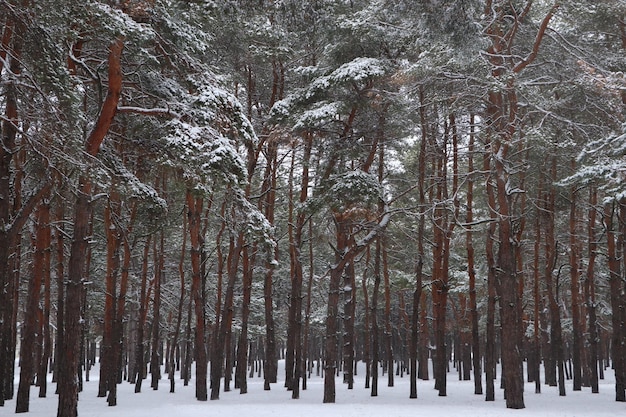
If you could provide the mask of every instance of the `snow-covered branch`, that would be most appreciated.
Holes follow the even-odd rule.
[[[149,116],[163,116],[175,119],[181,119],[182,115],[168,108],[145,108],[133,106],[118,106],[117,111],[121,113],[131,113],[144,115]]]

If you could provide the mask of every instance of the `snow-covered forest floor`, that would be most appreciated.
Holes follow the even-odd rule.
[[[363,363],[359,363],[359,373],[356,378],[355,389],[350,390],[337,379],[337,402],[333,404],[322,404],[323,392],[323,379],[314,375],[308,382],[308,390],[302,391],[299,400],[291,400],[291,394],[284,389],[280,378],[285,373],[279,373],[279,383],[272,385],[272,391],[264,391],[262,378],[255,377],[248,380],[248,393],[241,395],[238,390],[221,393],[218,401],[197,402],[194,397],[194,380],[186,388],[180,380],[176,379],[176,394],[169,393],[169,381],[163,378],[157,391],[151,389],[148,380],[140,394],[134,394],[134,386],[125,382],[118,386],[118,406],[108,407],[104,398],[97,398],[98,380],[98,365],[92,368],[90,381],[85,383],[79,402],[79,415],[90,417],[120,416],[127,417],[183,417],[200,416],[307,417],[311,416],[358,417],[396,417],[421,415],[431,417],[455,416],[480,417],[519,416],[564,417],[603,417],[625,415],[626,404],[614,401],[614,373],[608,368],[605,374],[606,379],[600,381],[600,394],[591,394],[589,387],[580,392],[573,392],[569,380],[566,397],[559,397],[557,388],[543,385],[541,394],[534,394],[534,384],[526,383],[525,396],[525,410],[506,410],[501,389],[496,389],[496,402],[484,402],[484,396],[473,395],[473,381],[459,381],[457,372],[448,373],[448,397],[438,397],[433,381],[418,381],[418,399],[409,400],[409,378],[396,376],[395,387],[387,387],[387,376],[379,378],[379,397],[371,397],[369,389],[364,389],[364,374]],[[29,417],[50,417],[56,415],[57,397],[53,394],[44,399],[37,397],[38,390],[32,387]],[[1,416],[14,413],[15,400],[10,400],[0,412]]]

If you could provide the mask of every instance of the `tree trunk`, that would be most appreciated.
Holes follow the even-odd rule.
[[[347,220],[343,218],[341,213],[335,213],[334,217],[336,229],[336,252],[335,256],[337,264],[330,270],[330,277],[326,324],[326,334],[324,359],[325,363],[324,368],[324,392],[323,403],[335,403],[335,376],[340,364],[339,353],[339,305],[341,278],[344,272],[344,268],[347,263],[351,262],[351,259],[344,259],[348,255],[347,251],[348,245],[349,226]]]
[[[577,195],[575,185],[572,185],[570,193],[570,215],[569,219],[570,261],[570,270],[571,292],[573,339],[572,346],[573,386],[573,391],[580,391],[582,388],[582,370],[581,359],[582,347],[581,332],[582,328],[581,321],[581,310],[579,298],[580,294],[580,287],[579,282],[580,276],[579,247],[577,228],[577,210],[576,201]],[[572,159],[572,169],[575,170],[576,166],[575,161]]]
[[[540,248],[542,236],[541,229],[541,214],[538,207],[535,217],[535,231],[534,246],[533,269],[533,288],[534,310],[533,318],[534,324],[533,353],[533,377],[535,384],[535,393],[541,393],[541,383],[540,366],[542,354],[541,345],[541,333],[540,322],[541,318],[540,313],[540,305],[541,301],[540,294],[540,281],[539,266]],[[542,193],[542,183],[540,182],[538,189],[538,201]]]
[[[151,389],[158,390],[159,381],[161,378],[161,364],[162,360],[161,353],[161,344],[162,340],[160,328],[161,298],[161,285],[164,279],[164,267],[165,263],[164,242],[164,232],[161,228],[159,237],[158,248],[156,239],[154,240],[153,245],[154,268],[155,270],[153,282],[154,289],[153,310],[153,319],[151,329],[151,348],[150,361]]]
[[[127,222],[125,230],[123,230],[123,254],[120,275],[120,285],[116,309],[116,318],[113,331],[114,340],[113,347],[114,371],[112,378],[109,405],[115,405],[116,401],[117,389],[116,385],[122,382],[124,374],[128,374],[124,361],[124,350],[128,342],[128,338],[125,343],[124,330],[124,326],[126,310],[126,300],[128,289],[132,250],[129,239],[134,223],[137,210],[137,205],[136,201],[131,204],[130,211],[127,215]]]
[[[368,293],[367,282],[367,276],[370,266],[370,250],[369,246],[366,250],[366,256],[365,265],[362,278],[362,285],[364,316],[363,347],[363,361],[365,364],[366,373],[365,378],[365,389],[370,389],[371,367],[371,341],[372,339],[370,330],[371,328],[371,312]]]
[[[51,181],[44,182],[26,201],[22,199],[22,167],[24,163],[24,152],[17,150],[18,116],[16,80],[21,72],[20,58],[21,52],[21,33],[25,30],[21,24],[8,20],[2,39],[2,49],[4,53],[1,66],[8,62],[9,71],[16,76],[6,83],[4,114],[1,124],[0,135],[0,222],[5,227],[0,227],[0,289],[0,361],[0,406],[4,405],[5,399],[13,399],[14,384],[15,352],[16,347],[19,288],[19,272],[21,231],[32,212],[51,187]],[[7,59],[7,51],[11,52]]]
[[[343,347],[343,374],[344,378],[343,382],[347,384],[349,389],[353,389],[354,383],[355,353],[355,324],[356,302],[356,292],[355,269],[352,262],[346,265],[343,276],[343,314],[344,324]]]
[[[391,321],[391,290],[386,243],[386,241],[384,233],[381,237],[382,265],[385,290],[385,341],[386,345],[385,348],[387,357],[386,358],[388,373],[388,387],[394,387],[394,375],[393,368],[394,364],[393,343],[393,337]]]
[[[378,375],[380,358],[380,354],[378,308],[378,303],[379,291],[381,280],[381,245],[380,238],[376,240],[376,246],[374,258],[374,284],[372,296],[371,311],[371,329],[370,334],[372,339],[371,382],[371,396],[378,396]]]
[[[149,252],[151,244],[151,235],[148,235],[145,242],[142,260],[142,265],[141,280],[139,300],[139,313],[137,334],[136,347],[136,356],[135,369],[132,371],[136,378],[135,387],[135,393],[139,393],[141,390],[143,380],[145,377],[145,371],[144,371],[146,360],[144,341],[144,333],[148,308],[147,285],[148,266]]]
[[[495,392],[494,381],[496,377],[495,366],[496,368],[496,355],[495,350],[496,340],[495,329],[496,291],[495,285],[496,277],[496,263],[494,251],[494,245],[496,226],[496,213],[492,209],[490,212],[491,222],[489,225],[485,245],[486,260],[488,269],[487,284],[488,288],[487,303],[486,332],[485,357],[485,380],[486,384],[485,397],[485,401],[495,401]],[[496,203],[495,198],[495,194],[493,188],[492,179],[488,177],[486,183],[486,191],[489,207],[495,207]],[[490,168],[490,157],[488,153],[484,155],[483,164],[483,169],[486,173]]]
[[[46,201],[39,205],[36,212],[36,231],[34,242],[33,267],[33,273],[28,285],[28,292],[24,315],[25,319],[21,332],[23,336],[20,352],[20,376],[17,395],[16,408],[16,413],[29,412],[29,406],[30,389],[36,370],[34,348],[37,344],[37,337],[42,325],[39,321],[39,307],[41,287],[44,279],[44,258],[49,249],[49,203]]]
[[[621,367],[621,378],[616,377],[616,394],[619,394],[619,401],[626,401],[626,359],[624,356],[626,353],[626,294],[625,290],[626,284],[623,277],[623,273],[626,269],[626,198],[622,197],[618,202],[618,227],[616,251],[616,257],[619,263],[621,259],[621,264],[618,263],[618,270],[621,272],[622,280],[617,282],[621,287],[618,293],[620,300],[619,306],[620,310],[620,345],[621,361],[619,364]],[[618,391],[617,381],[621,379],[621,383],[620,390],[623,389],[624,391]],[[622,37],[626,43],[626,36]],[[626,31],[621,34],[626,35]],[[616,369],[616,376],[618,371]]]
[[[43,337],[43,352],[38,370],[39,394],[39,398],[45,398],[47,394],[47,382],[48,366],[52,352],[52,340],[50,319],[51,313],[51,246],[52,238],[50,222],[50,208],[49,203],[45,199],[43,203],[45,213],[41,214],[46,225],[41,237],[36,240],[43,241],[42,247],[44,248],[42,270],[43,276],[44,294],[43,317],[42,327]]]
[[[219,399],[221,377],[224,370],[224,366],[226,343],[230,336],[234,310],[233,306],[234,290],[237,274],[237,270],[239,258],[243,244],[243,237],[241,234],[236,238],[231,236],[230,241],[228,259],[228,279],[224,303],[221,315],[220,325],[215,338],[212,352],[211,365],[211,390],[210,399],[215,400]],[[230,373],[230,367],[231,365],[227,359],[226,368],[226,372]]]
[[[56,267],[57,289],[57,311],[56,318],[57,328],[55,342],[54,357],[53,382],[57,382],[59,372],[62,367],[64,332],[64,327],[65,293],[64,289],[65,275],[65,258],[64,229],[65,217],[63,204],[58,204],[55,211],[55,221],[58,225],[56,231]],[[58,395],[58,383],[55,391]]]
[[[80,354],[80,338],[81,332],[80,309],[82,290],[82,279],[84,272],[86,255],[88,246],[89,222],[91,215],[91,183],[85,174],[80,176],[74,215],[74,233],[70,251],[65,309],[65,325],[64,334],[66,339],[64,343],[65,354],[63,358],[63,370],[59,375],[58,392],[59,390],[58,417],[77,417],[78,392],[79,386],[77,377],[79,368]],[[85,150],[91,156],[96,156],[116,113],[122,87],[121,56],[124,43],[123,38],[118,38],[110,45],[108,64],[109,83],[107,96],[102,106],[98,119],[85,143]]]
[[[183,221],[181,252],[178,268],[180,280],[180,294],[176,317],[176,323],[174,333],[172,337],[171,344],[172,348],[168,360],[170,365],[168,377],[170,381],[170,393],[175,393],[175,372],[176,368],[174,365],[176,358],[176,352],[178,351],[180,335],[186,290],[185,275],[184,261],[186,253],[187,231],[189,220],[184,218]],[[204,384],[206,387],[206,364],[205,367],[205,371],[197,380],[201,379],[202,375],[204,375]],[[206,388],[204,388],[205,398],[208,396]],[[188,216],[190,215],[190,211],[188,208]],[[207,363],[206,355],[204,363]],[[192,264],[192,270],[195,268]],[[181,370],[181,378],[183,373]]]
[[[552,353],[558,373],[559,396],[565,396],[564,367],[564,356],[560,312],[558,300],[558,284],[556,289],[553,283],[553,273],[556,267],[558,252],[557,244],[555,240],[554,222],[555,210],[555,191],[552,187],[546,197],[544,215],[545,222],[544,229],[546,231],[545,248],[546,263],[545,276],[550,314],[550,340]],[[552,181],[556,183],[557,167],[556,156],[553,156],[550,171]]]
[[[207,369],[208,361],[207,356],[204,305],[204,298],[202,294],[202,285],[201,262],[200,255],[202,250],[201,245],[200,227],[201,223],[200,217],[203,210],[203,198],[193,195],[192,189],[188,188],[186,194],[190,242],[190,256],[192,272],[192,279],[191,296],[194,302],[194,308],[196,319],[195,337],[196,367],[196,399],[200,401],[206,401],[208,397],[207,382]]]
[[[248,354],[249,343],[248,338],[248,324],[250,313],[250,307],[252,287],[252,280],[255,256],[250,254],[247,246],[242,249],[242,268],[243,272],[242,281],[243,292],[242,307],[241,329],[237,347],[237,354],[235,380],[235,388],[240,388],[240,394],[247,394],[247,376]],[[253,245],[253,253],[257,250]]]
[[[499,298],[502,332],[502,360],[503,378],[507,408],[519,409],[524,408],[522,363],[521,350],[522,321],[519,313],[517,276],[515,256],[516,237],[513,230],[512,215],[509,199],[510,175],[508,168],[509,151],[519,127],[521,118],[519,112],[517,91],[515,74],[519,74],[537,59],[539,48],[550,21],[561,3],[555,2],[544,17],[538,28],[532,49],[526,57],[511,60],[511,48],[518,30],[506,30],[508,14],[500,12],[500,6],[487,2],[484,13],[490,23],[485,29],[485,34],[490,38],[490,45],[486,50],[491,68],[491,74],[494,84],[503,85],[498,89],[489,89],[486,110],[486,132],[491,150],[490,162],[489,166],[492,178],[496,185],[496,197],[497,205],[492,205],[492,216],[497,214],[497,220],[499,244],[498,248],[496,281]],[[532,2],[521,13],[513,16],[514,29],[530,10]]]
[[[592,393],[599,393],[598,368],[598,342],[599,338],[598,334],[596,312],[595,289],[595,261],[597,253],[596,250],[596,238],[595,234],[596,220],[597,190],[593,184],[590,188],[588,219],[588,225],[587,229],[588,235],[588,260],[587,269],[584,282],[584,293],[585,301],[588,317],[588,342],[590,346],[589,352],[590,384],[592,389]]]
[[[120,219],[121,211],[119,194],[113,191],[106,205],[104,215],[104,227],[106,235],[107,248],[106,261],[106,271],[105,302],[103,326],[103,336],[101,344],[100,365],[100,373],[98,397],[105,397],[115,383],[115,378],[114,378],[116,366],[114,358],[114,324],[116,320],[116,307],[117,281],[120,268],[120,252],[122,236],[115,218]],[[114,396],[110,398],[109,405],[116,405]]]
[[[424,241],[425,237],[426,201],[426,191],[429,187],[426,176],[427,131],[425,99],[423,86],[420,86],[419,92],[420,104],[420,111],[421,139],[418,160],[419,169],[418,174],[419,213],[417,237],[417,254],[415,290],[413,295],[412,330],[412,340],[416,345],[412,346],[412,354],[416,356],[417,368],[411,372],[410,393],[410,398],[417,398],[417,378],[428,380],[428,353],[429,335],[427,323],[426,293],[422,291],[423,283],[423,269],[425,257]]]
[[[305,316],[303,348],[302,357],[306,370],[303,374],[302,390],[307,390],[307,381],[310,377],[310,366],[311,360],[309,352],[310,352],[310,343],[309,339],[310,335],[309,331],[311,310],[313,281],[315,276],[313,249],[313,224],[310,220],[308,233],[309,237],[309,243],[308,247],[309,253],[309,273],[307,287],[307,296]]]
[[[68,267],[68,281],[66,285],[66,295],[64,319],[65,324],[64,331],[64,354],[62,360],[62,367],[59,371],[58,384],[59,400],[57,417],[76,417],[79,387],[78,380],[78,370],[80,358],[80,336],[81,332],[80,313],[85,258],[88,244],[89,224],[91,208],[91,182],[85,177],[81,177],[75,208],[74,219],[74,232],[70,252],[70,257]]]
[[[607,250],[609,273],[610,299],[612,312],[611,319],[612,328],[611,349],[611,357],[613,361],[613,367],[615,374],[615,400],[621,402],[626,401],[626,390],[625,369],[623,326],[624,319],[623,284],[621,283],[620,246],[617,241],[620,239],[619,235],[619,226],[614,225],[614,220],[617,202],[611,202],[604,205],[603,219],[607,233]],[[625,210],[620,207],[621,211]],[[620,202],[620,206],[624,203]]]
[[[469,301],[471,330],[472,364],[474,380],[474,395],[482,395],[482,375],[480,345],[477,302],[476,293],[476,277],[472,229],[473,215],[473,197],[474,175],[474,166],[473,161],[475,138],[475,119],[473,113],[470,117],[470,132],[468,150],[468,171],[469,175],[467,183],[467,196],[466,203],[467,207],[466,216],[467,230],[466,235],[467,257],[467,263],[469,283]]]

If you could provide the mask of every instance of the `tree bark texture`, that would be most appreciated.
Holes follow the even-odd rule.
[[[66,291],[64,342],[65,354],[63,358],[64,369],[59,375],[59,400],[57,417],[77,417],[78,390],[79,386],[77,378],[80,358],[80,342],[81,328],[80,305],[86,256],[88,247],[89,227],[89,221],[91,217],[91,183],[87,176],[81,175],[78,187],[78,193],[74,209],[74,232],[71,245],[68,269],[68,279]],[[122,88],[121,56],[124,44],[123,39],[118,38],[111,45],[109,51],[108,66],[109,81],[107,96],[102,106],[100,114],[93,130],[89,135],[85,144],[85,151],[92,157],[96,155],[109,129],[116,111]]]
[[[202,294],[202,281],[200,264],[201,240],[200,232],[201,218],[203,207],[203,198],[194,195],[192,190],[188,188],[186,194],[190,242],[190,255],[192,274],[192,281],[191,294],[194,304],[194,309],[196,320],[195,335],[196,369],[196,399],[200,401],[206,401],[208,397],[207,381],[208,363],[206,343],[206,335],[204,309],[204,298]]]
[[[620,229],[619,220],[623,220],[625,208],[620,208],[625,202],[609,202],[604,204],[603,220],[606,228],[607,236],[607,250],[609,273],[610,299],[612,312],[611,317],[612,330],[611,345],[611,355],[616,382],[615,385],[615,400],[621,402],[626,401],[626,385],[625,374],[626,360],[624,356],[624,312],[625,308],[623,290],[623,286],[621,278],[621,255],[620,250],[622,249],[623,241],[619,234]],[[619,218],[616,226],[614,217]]]

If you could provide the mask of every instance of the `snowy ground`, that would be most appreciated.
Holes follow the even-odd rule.
[[[473,395],[473,381],[458,381],[458,373],[448,374],[448,397],[439,397],[434,389],[434,381],[418,381],[418,399],[408,399],[409,379],[396,376],[394,388],[387,387],[387,376],[379,379],[379,397],[371,397],[369,390],[364,389],[363,372],[358,373],[355,389],[350,390],[337,379],[336,404],[322,404],[323,392],[323,379],[313,376],[306,391],[301,391],[300,400],[293,400],[280,381],[272,387],[272,391],[263,391],[263,380],[257,377],[248,380],[248,394],[239,394],[238,390],[221,393],[218,401],[199,402],[195,400],[193,381],[185,388],[180,380],[176,380],[176,394],[169,393],[169,381],[163,379],[157,391],[151,389],[147,380],[140,394],[134,394],[134,386],[124,382],[118,388],[118,406],[108,408],[105,398],[96,398],[98,367],[91,370],[91,382],[86,382],[79,403],[79,415],[90,417],[119,416],[126,417],[183,417],[200,416],[241,417],[245,416],[262,417],[314,417],[322,416],[345,417],[397,417],[421,415],[431,417],[465,416],[470,417],[530,416],[537,417],[606,417],[626,414],[626,404],[614,402],[614,381],[612,371],[606,370],[607,379],[601,382],[599,394],[591,394],[589,387],[574,393],[568,380],[567,397],[559,397],[556,387],[542,386],[542,394],[534,394],[534,384],[526,384],[525,402],[526,410],[506,410],[501,389],[496,389],[496,402],[484,402],[484,396]],[[52,394],[46,399],[37,398],[37,389],[32,387],[29,417],[56,417],[57,402],[56,396]],[[14,413],[15,400],[10,400],[0,411],[2,416]],[[364,370],[361,362],[359,371]],[[54,385],[49,388],[54,393]]]

